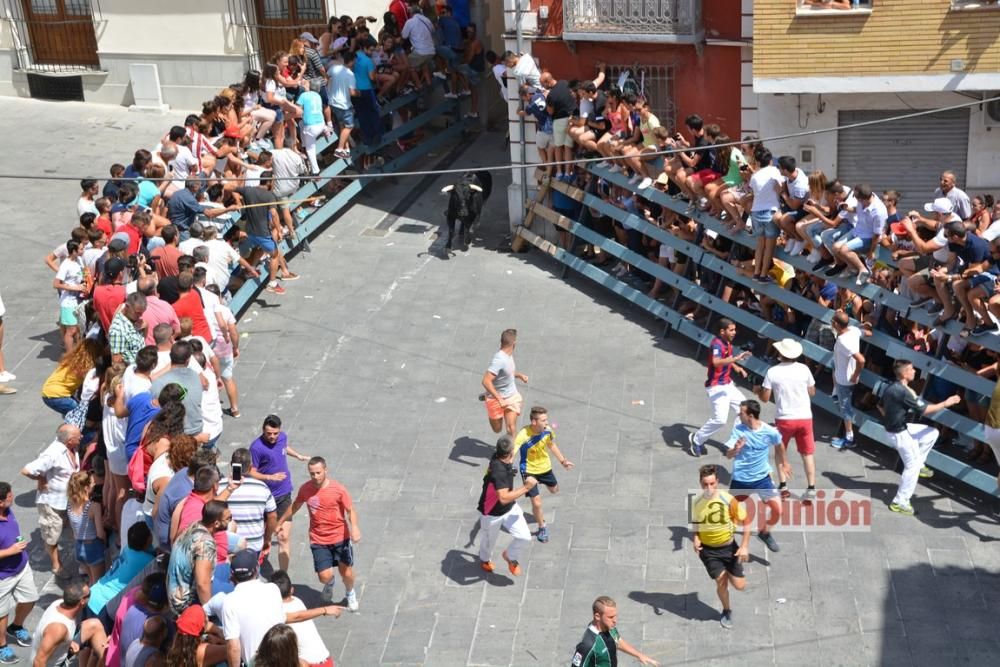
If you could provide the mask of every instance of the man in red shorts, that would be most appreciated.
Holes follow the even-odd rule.
[[[803,461],[808,487],[801,500],[810,503],[815,495],[815,474],[813,422],[811,400],[815,393],[815,383],[812,373],[806,365],[796,361],[803,351],[800,343],[790,338],[776,342],[774,347],[779,356],[779,363],[766,372],[761,386],[754,389],[763,403],[769,401],[773,395],[776,406],[775,425],[781,435],[783,445],[786,449],[793,438]],[[779,490],[783,498],[790,497],[785,474],[779,469],[780,481]]]
[[[309,460],[308,469],[311,480],[301,486],[292,505],[278,519],[276,531],[305,504],[310,515],[309,538],[315,570],[320,581],[324,586],[321,596],[327,601],[332,600],[334,581],[334,566],[338,569],[345,586],[347,607],[354,613],[360,606],[354,590],[353,555],[353,545],[361,541],[361,534],[351,496],[343,485],[328,477],[326,460],[317,456]]]
[[[500,348],[493,357],[490,364],[483,377],[482,384],[487,392],[480,395],[480,399],[485,401],[489,421],[493,432],[500,433],[505,424],[507,434],[513,437],[517,429],[517,420],[521,412],[523,400],[516,387],[515,380],[528,383],[528,376],[516,371],[513,355],[517,340],[517,330],[508,328],[501,333]]]

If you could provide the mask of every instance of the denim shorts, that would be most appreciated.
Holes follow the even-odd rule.
[[[997,276],[990,273],[981,273],[973,276],[969,281],[970,285],[970,289],[974,289],[978,287],[982,288],[987,298],[991,297],[996,292],[996,282]]]
[[[765,238],[776,239],[780,234],[780,229],[773,219],[776,209],[769,209],[765,211],[751,211],[751,217],[754,236],[764,236]]]
[[[64,416],[69,412],[78,407],[78,401],[71,397],[51,397],[53,398],[42,396],[43,404]]]
[[[857,253],[867,252],[871,247],[873,239],[868,237],[867,239],[855,236],[852,231],[837,241],[838,244],[842,244],[848,250]]]
[[[104,562],[105,550],[105,546],[103,542],[97,538],[93,540],[86,541],[76,540],[74,554],[77,561],[86,565],[96,565]]]
[[[834,394],[840,408],[842,418],[853,422],[855,413],[852,403],[853,393],[856,385],[845,385],[835,384],[834,389]]]
[[[331,107],[338,125],[341,129],[346,128],[353,128],[355,125],[354,111],[353,107],[343,109],[336,107]]]
[[[248,234],[247,239],[252,247],[258,247],[269,253],[273,252],[277,249],[277,245],[273,239],[269,236],[257,236]]]

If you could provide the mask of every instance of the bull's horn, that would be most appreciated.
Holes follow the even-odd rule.
[[[454,187],[454,185],[449,185],[442,188],[441,192],[443,193],[447,193],[451,191]]]
[[[473,184],[469,184],[469,187],[473,190],[477,192],[482,192],[483,190],[480,186]]]

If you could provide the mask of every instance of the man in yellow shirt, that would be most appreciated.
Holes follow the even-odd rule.
[[[552,470],[552,466],[548,451],[551,450],[565,470],[573,469],[574,464],[564,457],[554,440],[554,434],[548,423],[547,408],[536,406],[530,410],[530,423],[519,430],[515,438],[515,447],[518,453],[519,467],[522,478],[533,477],[538,480],[538,485],[545,485],[551,494],[558,493],[558,483]],[[538,526],[537,539],[543,543],[548,541],[549,535],[545,525],[541,498],[537,484],[526,494],[531,500],[533,513]]]
[[[691,521],[694,532],[694,548],[711,578],[716,582],[718,595],[723,607],[720,623],[726,630],[733,627],[729,590],[730,582],[736,590],[744,590],[746,583],[743,565],[749,558],[750,525],[745,507],[731,495],[719,490],[716,465],[703,465],[699,471],[702,494],[693,501],[691,508]],[[743,532],[741,543],[737,548],[734,536],[737,522],[741,525]]]

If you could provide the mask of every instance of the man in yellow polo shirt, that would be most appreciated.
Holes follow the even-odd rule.
[[[750,525],[745,507],[731,495],[719,490],[716,465],[704,465],[699,469],[700,485],[703,493],[695,499],[691,508],[691,521],[694,532],[694,548],[710,576],[717,583],[717,592],[723,608],[720,623],[726,630],[733,627],[729,590],[730,582],[735,590],[743,590],[746,584],[743,565],[749,558]],[[743,529],[741,544],[737,548],[734,536],[737,522]]]
[[[558,493],[558,483],[552,470],[552,466],[548,451],[551,450],[565,470],[573,469],[574,464],[564,457],[555,442],[553,432],[548,423],[547,408],[536,406],[530,410],[530,423],[519,430],[515,438],[515,447],[518,453],[519,467],[522,478],[533,477],[538,480],[538,485],[545,485],[551,493]],[[548,541],[549,535],[545,524],[539,487],[535,486],[527,494],[531,501],[533,513],[538,526],[537,539],[543,543]]]

